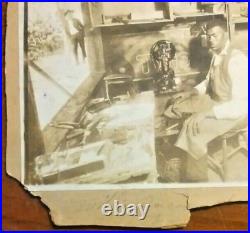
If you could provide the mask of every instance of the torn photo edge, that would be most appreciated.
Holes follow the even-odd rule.
[[[18,44],[19,64],[19,77],[18,82],[20,90],[20,95],[18,100],[20,105],[20,128],[21,148],[20,147],[21,155],[21,170],[20,168],[21,176],[21,183],[25,185],[29,191],[48,191],[71,190],[89,190],[124,189],[160,189],[164,188],[171,189],[182,188],[180,189],[199,188],[215,188],[228,187],[226,188],[235,187],[247,187],[247,182],[242,182],[220,183],[184,183],[178,184],[174,183],[168,184],[81,184],[73,185],[75,184],[49,185],[28,185],[24,184],[25,151],[25,143],[23,135],[25,131],[24,118],[25,112],[24,101],[24,75],[23,71],[24,63],[23,44],[24,38],[23,39],[24,23],[24,3],[18,3],[19,7],[19,12],[18,16],[19,18],[18,22],[19,36]],[[7,92],[7,100],[9,96]],[[9,61],[6,62],[9,63]]]

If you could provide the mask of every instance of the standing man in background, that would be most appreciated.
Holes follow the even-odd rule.
[[[84,27],[80,20],[74,17],[74,11],[72,10],[66,10],[64,14],[67,24],[69,37],[72,43],[74,56],[75,56],[76,63],[79,64],[79,60],[78,47],[80,46],[82,54],[83,60],[85,60],[86,56],[85,46],[85,42],[84,38],[85,36]]]

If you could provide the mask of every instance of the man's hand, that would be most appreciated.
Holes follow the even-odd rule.
[[[187,99],[193,95],[198,94],[196,89],[194,89],[190,91],[187,91],[175,94],[174,96],[173,94],[173,98],[176,103],[179,103],[186,99]]]
[[[200,132],[200,125],[203,120],[207,117],[214,117],[214,115],[213,111],[207,111],[209,112],[205,112],[197,113],[193,114],[190,118],[187,119],[184,124],[186,124],[187,129],[187,133],[192,136],[197,136]]]
[[[188,135],[195,136],[197,136],[200,132],[200,124],[202,120],[206,117],[205,114],[201,113],[197,113],[193,114],[190,118],[188,118],[185,122],[187,128],[187,131]]]

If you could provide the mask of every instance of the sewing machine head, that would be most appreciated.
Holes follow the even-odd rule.
[[[159,40],[161,41],[157,41],[152,47],[151,50],[151,54],[153,59],[159,61],[163,59],[167,59],[169,61],[173,59],[175,55],[175,50],[176,52],[174,45],[170,41],[164,40]]]
[[[175,76],[174,71],[170,66],[170,61],[174,59],[176,50],[175,47],[172,42],[171,42],[167,40],[160,40],[155,43],[152,47],[150,51],[151,60],[155,71],[154,80],[154,85],[155,93],[158,94],[165,94],[170,92],[174,90],[176,85],[174,78]]]

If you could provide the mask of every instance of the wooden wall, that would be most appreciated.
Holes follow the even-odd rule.
[[[117,15],[124,15],[129,14],[131,13],[133,21],[134,20],[140,20],[152,18],[164,18],[165,13],[166,9],[166,3],[154,2],[130,2],[129,4],[120,2],[103,2],[105,3],[100,3],[102,8],[102,11],[104,15],[112,16]]]
[[[238,24],[236,25],[235,26],[235,32],[232,40],[235,45],[235,47],[241,50],[248,56],[248,24]]]
[[[169,40],[176,46],[176,61],[172,63],[175,68],[176,73],[182,74],[199,71],[205,71],[208,69],[208,65],[210,61],[210,57],[206,48],[201,47],[201,42],[197,38],[193,38],[190,33],[190,26],[195,22],[191,21],[190,23],[182,23],[175,25],[167,23],[162,23],[139,25],[128,25],[106,28],[102,28],[102,32],[104,51],[104,58],[107,72],[117,72],[119,66],[125,66],[130,67],[136,78],[145,76],[141,70],[141,63],[136,58],[137,55],[149,54],[150,49],[155,42],[159,40]]]

